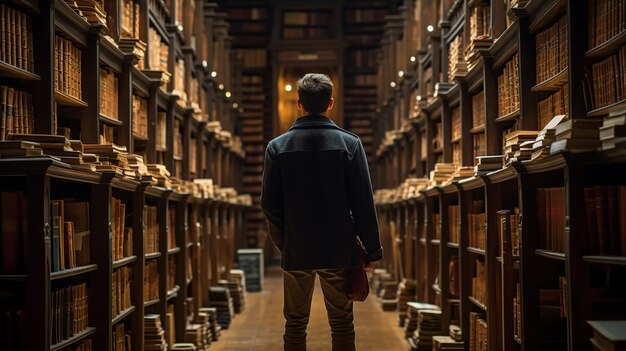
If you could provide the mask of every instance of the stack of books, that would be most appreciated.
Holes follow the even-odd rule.
[[[371,290],[379,297],[381,293],[383,288],[383,284],[388,281],[392,280],[391,274],[385,269],[378,268],[374,270],[370,282]]]
[[[613,149],[618,144],[626,142],[626,107],[609,112],[608,117],[603,120],[603,124],[600,130],[599,134],[603,150]]]
[[[233,300],[228,289],[223,287],[211,286],[209,292],[210,306],[217,308],[217,323],[224,329],[228,329],[232,320],[234,317],[234,311]]]
[[[383,311],[395,311],[397,307],[398,302],[397,291],[397,287],[398,283],[393,281],[388,281],[383,283],[383,287],[380,293],[379,297],[380,303],[381,301]]]
[[[432,304],[417,302],[407,302],[407,318],[405,322],[405,336],[407,339],[412,338],[414,332],[417,328],[418,324],[419,310],[440,310],[439,306]]]
[[[422,351],[431,351],[433,348],[433,336],[439,335],[441,332],[441,310],[420,310],[418,313],[418,326],[413,335],[413,337],[408,340],[410,345],[411,350]]]
[[[589,325],[594,329],[594,337],[590,339],[596,351],[626,350],[626,320],[617,320],[615,321],[588,321]]]
[[[172,183],[170,177],[170,173],[165,165],[157,164],[147,164],[147,168],[152,177],[157,181],[156,185],[166,188],[172,188]]]
[[[459,325],[451,324],[449,327],[449,336],[455,341],[463,341],[462,331]],[[459,321],[455,322],[458,323],[458,322]]]
[[[474,167],[470,166],[464,166],[460,167],[457,167],[454,172],[450,177],[445,183],[445,184],[449,184],[455,181],[458,181],[467,178],[473,177],[475,174]]]
[[[447,181],[451,177],[452,177],[456,170],[456,165],[451,163],[436,163],[434,170],[430,171],[430,185],[433,186],[441,184]]]
[[[227,288],[233,301],[233,307],[235,313],[239,313],[243,311],[245,306],[245,302],[243,298],[243,290],[241,286],[237,280],[220,280],[219,282],[220,286]]]
[[[217,308],[213,307],[203,307],[199,309],[199,314],[207,314],[210,328],[209,332],[213,341],[217,341],[221,334],[221,327],[217,321]]]
[[[475,176],[482,174],[501,169],[503,164],[504,156],[502,155],[491,155],[487,156],[480,156],[476,157],[478,162],[474,167]]]
[[[167,350],[167,344],[165,340],[165,332],[161,324],[160,316],[157,314],[149,314],[144,316],[144,349],[147,351]]]
[[[185,340],[187,344],[193,345],[200,350],[204,351],[205,347],[203,338],[203,334],[201,330],[202,325],[193,323],[186,325],[185,336]]]
[[[199,350],[193,343],[176,343],[169,349],[172,351],[195,351]],[[205,349],[200,349],[200,350],[204,350]]]
[[[104,9],[104,0],[65,0],[66,3],[79,15],[85,19],[88,23],[93,24],[101,24],[106,26],[106,19],[107,15]]]
[[[201,331],[202,344],[203,344],[205,349],[208,349],[213,339],[211,323],[209,317],[209,313],[199,312],[197,318],[196,317],[197,324],[201,325],[200,331]],[[197,346],[200,348],[200,345]]]
[[[539,159],[549,155],[550,153],[550,147],[552,143],[556,140],[556,127],[565,120],[566,116],[564,115],[558,115],[553,117],[551,121],[547,123],[545,127],[540,131],[532,147],[533,151],[531,158],[531,160]]]
[[[465,350],[464,343],[461,341],[457,341],[448,336],[433,336],[433,351],[442,351]]]
[[[399,316],[398,323],[400,327],[403,327],[405,322],[407,318],[407,313],[408,307],[407,303],[416,295],[417,284],[416,280],[404,278],[398,286],[398,306]]]
[[[574,152],[581,152],[596,151],[601,145],[599,137],[599,130],[602,125],[602,119],[571,119],[560,124],[556,128],[556,140],[550,145],[550,153],[553,154],[563,151]]]
[[[532,148],[535,141],[539,133],[538,131],[522,130],[518,130],[505,134],[505,143],[503,151],[504,155],[504,166],[510,165],[513,162],[518,161],[529,160],[532,156],[533,149]]]
[[[152,182],[156,182],[156,179],[153,178],[144,162],[144,157],[136,154],[129,154],[127,157],[128,163],[128,167],[134,171],[137,179],[142,180],[147,180]]]
[[[0,141],[0,158],[9,157],[17,157],[40,156],[44,154],[38,143],[23,141]]]

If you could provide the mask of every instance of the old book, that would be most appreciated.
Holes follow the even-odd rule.
[[[63,200],[51,200],[51,208],[52,230],[52,271],[55,272],[60,270],[65,267],[61,268],[61,260],[60,256],[61,252],[60,248],[61,242],[61,236],[64,235],[64,231],[63,224],[64,226],[63,215]]]
[[[90,231],[89,202],[65,202],[65,208],[64,210],[65,220],[72,222],[72,230],[67,233],[71,235],[71,243],[72,249],[71,253],[76,265],[85,265],[90,263]]]
[[[76,264],[74,248],[74,227],[73,222],[65,221],[64,224],[64,235],[65,253],[66,269],[76,268]]]

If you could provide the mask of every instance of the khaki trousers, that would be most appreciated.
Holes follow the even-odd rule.
[[[319,275],[326,308],[331,329],[332,351],[355,351],[355,337],[353,321],[353,303],[346,298],[345,289],[345,269],[326,269],[313,271],[284,271],[284,306],[283,313],[285,318],[284,351],[306,351],[306,331],[309,319],[312,296],[316,275]]]

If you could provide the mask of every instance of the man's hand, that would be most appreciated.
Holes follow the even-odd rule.
[[[375,260],[374,262],[370,262],[365,265],[364,270],[368,272],[374,270],[375,267],[377,262]]]

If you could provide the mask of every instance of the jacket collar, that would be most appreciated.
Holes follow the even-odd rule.
[[[319,115],[309,115],[300,117],[294,122],[292,126],[289,130],[295,129],[314,128],[339,128],[331,119],[325,116]]]

